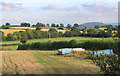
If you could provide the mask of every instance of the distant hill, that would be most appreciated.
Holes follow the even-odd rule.
[[[83,27],[93,27],[97,25],[102,26],[106,25],[105,24],[101,22],[87,22],[89,23],[85,23],[78,26]]]
[[[107,25],[118,25],[118,23],[104,23]],[[120,24],[120,23],[119,22],[119,24]]]

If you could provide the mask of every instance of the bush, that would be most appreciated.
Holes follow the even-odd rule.
[[[112,55],[98,55],[100,56],[96,55],[95,58],[93,55],[89,56],[89,60],[90,58],[93,62],[94,63],[99,67],[100,67],[100,71],[104,73],[105,74],[120,74],[120,66],[118,58],[118,56],[114,54],[110,54]]]
[[[23,45],[24,44],[27,42],[27,37],[22,37],[20,41]]]

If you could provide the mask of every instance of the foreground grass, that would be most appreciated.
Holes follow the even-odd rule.
[[[57,51],[13,51],[15,52],[9,51],[3,51],[2,54],[3,54],[2,56],[3,62],[2,60],[3,65],[2,63],[2,70],[3,68],[2,73],[5,74],[98,74],[99,72],[99,68],[95,65],[91,63],[91,61],[81,58],[67,57],[57,55]]]

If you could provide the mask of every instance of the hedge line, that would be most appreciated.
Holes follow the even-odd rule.
[[[117,45],[115,42],[110,42],[96,41],[87,41],[83,43],[80,43],[74,40],[70,40],[72,41],[65,41],[53,42],[47,41],[49,42],[40,42],[28,44],[24,44],[23,46],[23,44],[18,46],[18,50],[56,50],[62,48],[83,48],[91,50],[97,50],[95,51],[99,50],[110,49],[115,49],[113,48],[118,46]]]

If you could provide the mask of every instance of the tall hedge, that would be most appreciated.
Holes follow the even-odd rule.
[[[78,41],[72,40],[70,41],[65,41],[53,42],[47,41],[49,42],[40,42],[28,44],[24,44],[23,46],[23,44],[18,46],[18,50],[56,50],[62,48],[83,48],[91,50],[95,50],[95,51],[99,50],[110,49],[114,49],[114,47],[118,48],[117,47],[115,42],[111,42],[99,41],[87,41],[83,43],[79,43]]]

